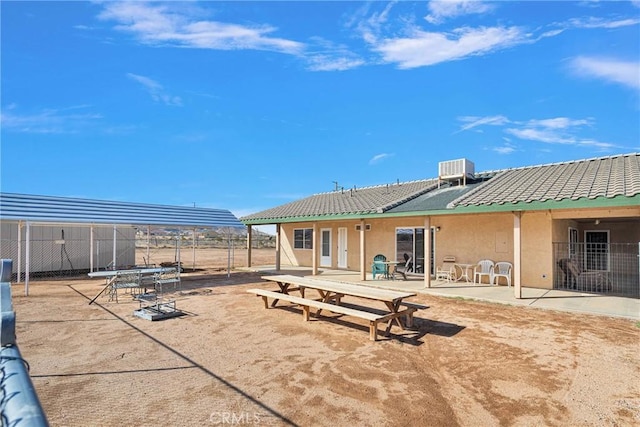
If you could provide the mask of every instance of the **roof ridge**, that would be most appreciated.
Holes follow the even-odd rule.
[[[640,152],[630,152],[632,153],[621,154],[581,159],[555,162],[535,165],[531,165],[508,168],[499,169],[482,171],[483,172],[476,172],[475,175],[491,173],[495,173],[495,174],[508,171],[517,170],[537,168],[570,164],[588,162],[596,160],[614,159],[615,158],[623,157],[640,156]]]
[[[394,207],[414,199],[418,197],[431,191],[438,186],[435,181],[431,186],[425,187],[421,189],[402,198],[394,200],[395,201],[390,202],[385,205],[378,208],[378,212],[382,213]]]
[[[325,195],[336,193],[340,193],[344,191],[355,190],[367,190],[371,189],[382,188],[386,186],[393,186],[411,184],[432,181],[437,180],[437,178],[426,178],[422,179],[417,179],[415,180],[389,183],[372,185],[360,187],[352,187],[344,188],[343,186],[341,190],[335,190],[323,192],[315,193],[308,197],[314,196]]]
[[[507,168],[486,170],[474,173],[475,176],[491,174],[495,175],[502,172],[518,170],[539,168],[544,167],[564,165],[587,162],[597,160],[613,159],[620,157],[640,156],[640,152],[629,152],[631,153],[617,154],[606,156],[587,158],[574,160],[560,161],[556,162]],[[342,187],[342,190],[336,190],[314,193],[307,197],[331,194],[353,189],[356,190],[365,190],[379,188],[387,186],[409,184],[438,180],[437,176],[431,178],[427,178],[404,181],[399,181],[391,183],[378,184],[359,187],[355,186],[347,188]]]

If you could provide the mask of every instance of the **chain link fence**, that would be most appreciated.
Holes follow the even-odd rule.
[[[2,223],[0,237],[0,258],[13,260],[12,282],[24,281],[27,269],[30,277],[47,279],[59,277],[84,276],[91,271],[127,268],[137,266],[177,266],[179,261],[184,270],[226,269],[246,266],[247,254],[246,250],[247,240],[246,231],[221,232],[208,230],[161,230],[148,232],[146,228],[137,228],[130,226],[70,226],[32,225],[28,227],[14,223]],[[271,258],[275,259],[275,237],[254,231],[252,239],[252,250],[266,258],[263,262],[272,263]]]

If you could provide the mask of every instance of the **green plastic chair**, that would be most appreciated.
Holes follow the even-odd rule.
[[[379,254],[374,257],[372,266],[371,271],[372,271],[373,279],[375,279],[377,274],[381,274],[385,277],[389,276],[388,275],[388,265],[384,263],[387,261],[386,256]]]

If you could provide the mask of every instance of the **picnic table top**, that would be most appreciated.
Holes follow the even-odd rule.
[[[327,280],[289,275],[275,275],[271,276],[262,276],[262,279],[276,282],[287,283],[305,288],[311,288],[346,295],[391,302],[401,300],[409,297],[416,296],[416,293],[390,290],[355,284],[331,281]]]
[[[88,276],[93,278],[96,277],[111,277],[120,274],[134,274],[138,273],[142,274],[165,273],[177,271],[175,267],[156,267],[154,268],[140,268],[136,269],[114,270],[109,270],[99,271],[88,273]]]

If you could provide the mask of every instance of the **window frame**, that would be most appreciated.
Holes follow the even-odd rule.
[[[293,248],[297,250],[313,250],[313,228],[293,228]],[[300,238],[299,236],[300,232],[302,234]]]

